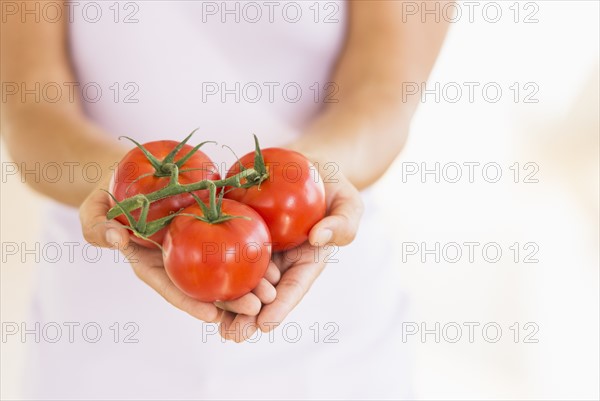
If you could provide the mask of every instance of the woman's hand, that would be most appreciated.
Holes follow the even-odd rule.
[[[346,245],[353,241],[358,229],[360,219],[363,212],[363,204],[358,190],[340,173],[335,177],[325,182],[325,187],[328,215],[314,226],[309,235],[309,240],[299,247],[273,255],[271,267],[276,266],[281,273],[281,278],[276,285],[276,296],[273,301],[263,306],[258,316],[242,315],[227,311],[222,316],[220,332],[224,338],[240,342],[250,338],[259,327],[265,333],[277,327],[302,299],[326,265],[327,256],[338,246]]]
[[[225,310],[249,316],[255,316],[260,312],[262,304],[267,304],[275,300],[276,292],[274,286],[279,281],[280,272],[272,262],[264,277],[253,291],[235,300],[215,304],[198,301],[186,295],[177,288],[168,277],[164,268],[161,251],[157,249],[148,249],[129,241],[130,232],[115,221],[107,221],[106,215],[111,206],[109,195],[101,190],[109,187],[105,181],[86,198],[80,207],[80,219],[84,237],[91,244],[102,247],[119,249],[125,256],[131,255],[128,259],[136,275],[165,299],[174,306],[205,322],[219,322]]]
[[[91,193],[80,207],[80,217],[84,238],[90,243],[102,247],[119,249],[128,259],[136,275],[174,306],[205,322],[220,322],[220,333],[224,338],[240,342],[250,338],[259,327],[265,333],[279,325],[303,297],[324,268],[327,257],[336,247],[349,244],[356,235],[363,207],[359,192],[343,175],[339,174],[325,183],[325,187],[328,215],[312,228],[307,242],[297,248],[274,255],[264,278],[252,292],[232,301],[211,303],[201,302],[187,296],[174,285],[167,275],[163,265],[161,250],[147,249],[129,241],[130,232],[115,221],[107,221],[106,215],[111,206],[108,194],[102,190],[108,187],[106,182]]]

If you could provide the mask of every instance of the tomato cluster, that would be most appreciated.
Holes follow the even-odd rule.
[[[323,182],[312,163],[300,153],[280,148],[260,149],[257,139],[255,149],[238,160],[222,180],[215,165],[205,153],[186,144],[192,134],[180,143],[165,140],[136,145],[119,163],[109,187],[113,206],[107,215],[128,227],[133,233],[132,240],[145,247],[162,249],[165,269],[173,283],[188,296],[205,302],[224,301],[238,298],[254,289],[266,272],[272,253],[295,247],[305,242],[312,227],[325,216],[326,206]]]

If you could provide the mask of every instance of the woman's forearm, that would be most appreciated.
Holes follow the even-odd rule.
[[[402,92],[405,83],[421,83],[427,79],[440,49],[449,24],[442,19],[437,23],[431,15],[424,23],[418,15],[403,16],[404,6],[402,1],[351,1],[350,6],[350,22],[347,42],[338,62],[332,78],[338,90],[335,103],[329,103],[308,129],[308,133],[292,146],[318,160],[336,163],[344,174],[360,189],[367,187],[377,180],[387,169],[401,150],[405,142],[411,119],[420,100],[417,95],[406,98]]]
[[[115,164],[125,152],[125,148],[79,113],[61,108],[41,104],[22,108],[17,112],[2,120],[3,137],[11,157],[18,167],[23,180],[34,189],[60,202],[77,207],[101,180],[108,180]]]
[[[112,173],[109,169],[123,153],[119,143],[105,135],[101,129],[86,119],[79,100],[63,96],[51,101],[42,96],[25,92],[38,91],[47,84],[59,85],[76,81],[69,60],[67,45],[67,20],[61,23],[49,21],[43,18],[38,21],[30,17],[24,21],[17,16],[11,16],[1,22],[0,49],[0,78],[3,90],[1,106],[0,131],[9,154],[20,170],[23,180],[36,190],[61,202],[75,206],[79,205],[100,179],[105,179]],[[64,16],[67,11],[64,4],[55,3]]]

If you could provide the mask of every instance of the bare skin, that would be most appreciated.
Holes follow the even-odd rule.
[[[275,255],[263,281],[249,294],[231,302],[213,304],[200,302],[187,297],[172,284],[164,270],[159,250],[138,250],[132,268],[138,277],[176,307],[203,321],[221,323],[221,335],[231,340],[244,341],[258,329],[269,331],[278,325],[301,300],[325,266],[323,253],[320,262],[314,263],[313,246],[326,244],[347,245],[355,238],[363,208],[359,192],[379,179],[402,149],[407,136],[411,118],[417,106],[419,96],[413,96],[409,102],[402,101],[402,82],[423,82],[428,78],[449,24],[428,19],[424,24],[417,15],[402,21],[402,1],[349,1],[350,19],[347,40],[331,79],[338,86],[337,103],[328,104],[299,140],[288,146],[307,155],[321,167],[328,161],[338,165],[337,182],[326,184],[328,215],[311,230],[308,242],[301,246],[301,258],[290,263],[284,254]],[[107,195],[98,189],[106,189],[113,167],[127,149],[85,117],[79,100],[71,102],[66,98],[56,103],[36,102],[30,97],[23,100],[17,94],[2,102],[0,129],[13,161],[26,166],[56,162],[65,169],[59,182],[51,183],[27,181],[34,189],[58,201],[79,208],[83,234],[86,240],[103,247],[118,247],[127,255],[131,250],[127,231],[105,218],[109,205]],[[68,57],[66,23],[21,22],[20,18],[8,18],[1,25],[1,79],[3,83],[22,83],[30,88],[40,83],[76,81]],[[81,166],[94,161],[102,167],[103,177],[99,185],[86,182],[81,174],[75,174],[75,181],[69,180],[68,166],[63,162],[76,163]]]

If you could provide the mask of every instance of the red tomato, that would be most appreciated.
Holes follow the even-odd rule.
[[[139,148],[135,147],[123,157],[116,169],[109,190],[119,202],[125,199],[138,194],[147,194],[163,188],[168,184],[170,179],[169,175],[157,176],[155,168]],[[198,150],[180,167],[179,180],[180,184],[188,184],[206,179],[219,180],[220,176],[216,167],[207,155]],[[153,202],[150,206],[147,221],[155,220],[166,216],[190,205],[195,203],[194,199],[188,192]],[[163,140],[147,143],[143,145],[157,160],[162,161],[179,143],[175,141]],[[175,156],[174,161],[175,163],[194,148],[186,143]],[[167,229],[162,229],[149,238],[161,245]],[[156,248],[153,243],[132,235],[131,239],[135,242],[149,248]],[[115,219],[124,225],[128,224],[126,217],[122,214]],[[202,198],[207,198],[209,193],[205,190],[194,192]],[[140,209],[131,212],[134,218],[139,219]]]
[[[326,210],[325,192],[323,182],[316,169],[308,159],[298,152],[280,148],[268,148],[261,151],[270,177],[258,186],[247,188],[235,188],[226,193],[225,197],[238,201],[250,206],[262,216],[270,230],[274,252],[298,246],[307,240],[309,232],[313,226],[325,216]],[[247,168],[253,167],[255,153],[251,152],[240,159],[241,164]],[[228,172],[227,177],[237,174],[240,170],[238,162]]]
[[[263,219],[251,208],[238,202],[225,199],[222,203],[222,212],[227,215],[248,217],[249,219],[235,218],[219,223],[210,223],[184,214],[203,216],[202,210],[195,204],[185,209],[180,216],[174,218],[169,227],[163,243],[163,259],[166,272],[175,285],[188,296],[204,302],[224,301],[239,298],[255,288],[266,272],[271,256],[271,248],[269,231]]]

